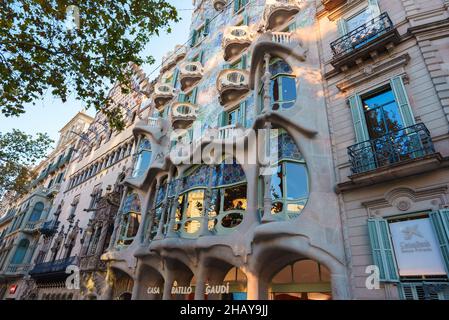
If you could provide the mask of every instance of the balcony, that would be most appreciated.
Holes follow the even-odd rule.
[[[23,229],[23,232],[31,234],[33,233],[37,233],[44,222],[43,220],[38,220],[40,221],[30,221],[26,223]],[[43,212],[42,215],[44,216],[47,214]]]
[[[225,7],[227,3],[227,1],[225,0],[213,0],[213,5],[215,10],[219,11],[223,11],[223,10]]]
[[[65,272],[68,266],[73,265],[78,265],[78,259],[75,255],[71,257],[59,260],[42,263],[36,264],[35,266],[29,273],[32,278],[45,278],[49,276],[54,277],[67,277],[67,274]]]
[[[339,184],[338,189],[339,191],[351,189],[356,186],[365,185],[381,182],[434,170],[439,168],[444,160],[441,155],[435,151],[431,136],[429,131],[424,124],[420,123],[415,125],[390,133],[379,138],[359,143],[348,148],[348,152],[351,169],[350,181]]]
[[[203,67],[201,63],[202,62],[191,62],[187,61],[189,62],[185,62],[180,65],[180,76],[181,90],[186,91],[200,81],[203,76]]]
[[[174,129],[184,129],[188,127],[196,120],[198,107],[190,103],[184,102],[177,102],[172,106],[171,113],[172,125]]]
[[[265,30],[272,30],[284,25],[287,22],[295,15],[300,11],[301,7],[301,0],[268,0],[264,12]]]
[[[346,0],[322,0],[322,3],[325,9],[329,11],[333,10],[339,6],[340,6],[348,1]]]
[[[246,70],[232,69],[225,69],[220,72],[217,79],[217,88],[220,94],[219,98],[221,105],[226,105],[229,103],[237,100],[247,93],[249,92],[249,74]]]
[[[390,51],[401,39],[398,32],[387,13],[383,13],[379,17],[375,18],[333,42],[330,45],[334,55],[331,64],[337,69],[345,70],[350,67],[361,63],[365,59],[370,58],[374,58],[380,53],[386,51]]]
[[[161,69],[161,73],[163,73],[173,67],[186,56],[187,52],[187,48],[185,46],[177,45],[174,50],[169,52],[163,57],[162,62]]]
[[[45,237],[50,237],[57,233],[58,227],[60,222],[56,220],[51,220],[45,222],[40,225],[38,230],[40,234],[41,234]]]
[[[8,266],[5,273],[7,275],[23,275],[27,274],[31,267],[31,264],[12,264]]]
[[[222,45],[224,50],[224,60],[228,61],[236,57],[241,54],[241,52],[251,45],[253,38],[248,26],[234,26],[226,28],[224,33]]]
[[[161,108],[168,102],[173,99],[176,93],[176,89],[170,84],[169,84],[160,83],[156,84],[154,89],[153,100],[157,109],[159,110]]]

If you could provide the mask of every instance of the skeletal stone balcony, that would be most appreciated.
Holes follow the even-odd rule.
[[[361,63],[368,58],[375,58],[379,53],[392,50],[396,44],[400,42],[401,38],[391,19],[387,13],[384,13],[373,19],[333,42],[330,45],[334,55],[331,64],[337,69],[346,70],[350,67]]]
[[[234,26],[226,28],[223,36],[223,40],[222,44],[224,51],[224,60],[228,61],[239,55],[244,50],[251,45],[253,38],[248,26]]]
[[[268,30],[272,30],[276,28],[285,24],[289,20],[296,14],[300,11],[301,7],[301,0],[267,0],[265,9],[264,13],[265,29]]]
[[[178,129],[184,129],[188,127],[196,120],[197,116],[197,106],[190,103],[184,102],[178,102],[173,105],[171,110],[172,114],[171,113],[172,124],[173,128]]]
[[[185,62],[181,64],[180,69],[180,76],[181,90],[186,91],[200,81],[203,75],[203,67],[201,63],[202,62]]]
[[[162,59],[161,72],[162,73],[172,68],[173,67],[186,56],[187,52],[187,48],[185,46],[177,45],[174,50],[167,53]]]
[[[213,0],[213,5],[215,10],[220,11],[222,11],[225,7],[227,3],[227,1],[225,0]]]
[[[155,105],[158,110],[162,107],[168,102],[173,99],[176,93],[176,91],[174,87],[170,84],[163,83],[160,83],[156,84],[154,89],[153,100]]]
[[[220,94],[219,98],[221,105],[226,105],[229,103],[238,99],[244,95],[249,91],[249,74],[246,70],[232,69],[225,69],[220,72],[217,79],[217,88]]]
[[[330,11],[347,2],[347,0],[322,0],[322,3],[326,10]]]

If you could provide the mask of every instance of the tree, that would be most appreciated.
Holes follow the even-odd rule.
[[[16,192],[20,195],[27,191],[30,180],[35,177],[35,173],[32,168],[38,160],[42,159],[45,155],[53,141],[45,134],[38,133],[35,137],[26,134],[18,130],[14,129],[13,131],[5,134],[0,133],[0,198],[8,191]]]
[[[112,128],[120,130],[124,128],[124,119],[119,107],[112,107],[112,102],[108,95],[109,88],[117,83],[121,83],[124,91],[132,90],[131,81],[132,74],[126,67],[131,62],[139,65],[154,62],[152,56],[144,57],[139,56],[152,35],[159,35],[162,30],[170,32],[169,23],[178,20],[177,9],[163,0],[9,0],[0,2],[0,109],[5,116],[17,116],[25,112],[24,104],[33,104],[48,92],[65,102],[70,94],[74,94],[77,99],[84,101],[87,107],[94,107],[98,111],[105,113]]]

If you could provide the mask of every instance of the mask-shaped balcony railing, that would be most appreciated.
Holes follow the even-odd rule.
[[[398,163],[418,159],[435,153],[434,146],[429,131],[424,124],[420,123],[415,125],[389,133],[379,138],[359,143],[348,148],[348,154],[350,159],[351,169],[353,175],[359,174]]]
[[[340,38],[331,43],[331,48],[334,54],[334,60],[360,49],[394,29],[393,23],[387,13],[384,13],[377,17],[371,20]]]
[[[185,46],[177,45],[174,50],[169,52],[164,56],[162,60],[161,71],[162,73],[176,65],[176,63],[180,61],[185,57],[187,53],[187,49]]]
[[[222,11],[225,7],[227,3],[227,1],[225,0],[213,0],[213,5],[215,9],[215,10],[220,11]]]
[[[196,120],[197,116],[197,106],[187,102],[178,102],[172,105],[171,113],[172,111],[171,117],[172,121],[172,125],[174,129],[184,129],[188,127]]]
[[[301,7],[301,0],[267,0],[264,13],[265,29],[268,30],[272,30],[277,27],[284,25],[288,21],[296,14],[300,11]]]
[[[168,102],[173,99],[176,93],[176,91],[174,87],[170,84],[166,83],[159,83],[155,85],[153,96],[153,100],[157,109],[159,109],[165,105]]]
[[[220,95],[219,99],[220,99],[221,104],[225,105],[233,101],[237,100],[249,91],[249,74],[246,70],[232,69],[226,69],[221,71],[217,78],[217,88]]]
[[[187,91],[193,86],[200,81],[203,76],[203,67],[201,63],[202,62],[196,62],[186,61],[180,65],[180,78],[181,88],[183,91]]]
[[[237,56],[244,50],[252,44],[253,37],[248,26],[232,26],[226,28],[224,33],[223,38],[222,46],[224,50],[224,60],[228,61]]]

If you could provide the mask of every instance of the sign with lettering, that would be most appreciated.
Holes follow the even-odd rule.
[[[446,273],[439,245],[435,236],[434,231],[429,218],[419,219],[390,223],[390,230],[397,263],[398,263],[399,273],[402,276],[438,275],[446,275]]]

